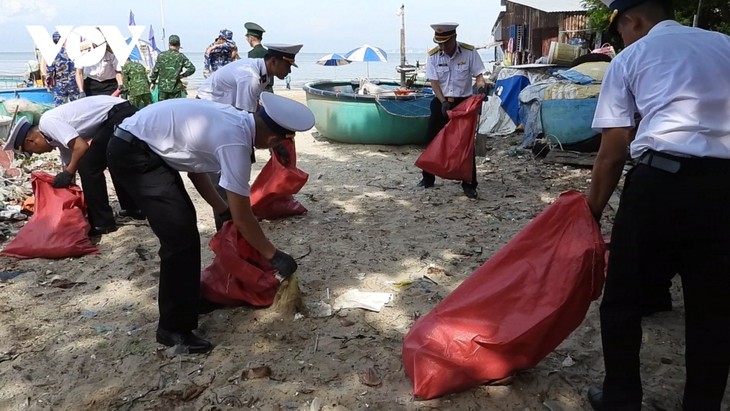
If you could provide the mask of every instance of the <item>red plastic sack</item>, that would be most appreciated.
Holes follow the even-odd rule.
[[[404,340],[402,354],[405,370],[412,382],[414,396],[426,399],[464,390],[486,382],[501,379],[534,366],[553,350],[583,321],[590,303],[600,296],[604,280],[605,248],[599,229],[592,216],[585,197],[577,192],[567,192],[545,210],[431,311],[416,321]]]
[[[445,179],[465,181],[471,181],[473,172],[474,142],[478,118],[478,109],[482,106],[483,97],[480,93],[465,100],[452,110],[448,112],[449,118],[448,122],[426,148],[416,161],[415,165],[425,171]]]
[[[293,197],[304,185],[308,179],[308,174],[296,167],[296,150],[292,140],[286,140],[281,144],[288,150],[290,161],[288,166],[283,165],[276,152],[263,168],[251,186],[250,195],[251,205],[254,215],[263,219],[274,219],[307,213],[307,209]]]
[[[74,185],[64,189],[56,189],[51,186],[55,177],[43,172],[32,172],[31,179],[35,200],[35,211],[33,215],[1,253],[20,258],[58,258],[75,257],[98,252],[98,248],[92,244],[88,236],[90,226],[85,216],[85,205],[82,191],[79,186]]]
[[[204,298],[209,301],[229,305],[235,305],[248,304],[261,307],[271,305],[280,284],[274,275],[275,271],[268,261],[244,239],[232,221],[226,221],[220,231],[210,240],[210,246],[216,255],[213,262],[201,272],[201,292]]]

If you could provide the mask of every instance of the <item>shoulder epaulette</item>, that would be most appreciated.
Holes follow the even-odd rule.
[[[437,46],[428,51],[428,55],[431,56],[435,55],[440,49],[439,46]]]
[[[475,48],[474,46],[466,43],[461,43],[460,41],[459,45],[463,48],[467,50],[474,50]]]

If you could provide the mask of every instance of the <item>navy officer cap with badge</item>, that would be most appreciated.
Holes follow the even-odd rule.
[[[288,98],[268,92],[263,92],[260,97],[261,106],[259,107],[258,112],[268,127],[278,135],[288,138],[292,138],[297,131],[306,131],[314,127],[315,119],[311,110],[303,104]]]
[[[261,41],[263,34],[265,31],[261,26],[255,23],[251,22],[245,22],[244,27],[247,31],[245,35],[246,36],[252,36],[257,38]]]
[[[22,147],[29,132],[33,124],[24,117],[20,117],[15,123],[12,127],[3,149],[6,151],[13,151],[20,152]]]
[[[609,32],[614,34],[618,34],[616,27],[617,25],[619,15],[624,12],[628,10],[646,2],[648,0],[601,0],[603,4],[604,4],[611,10],[611,14],[609,20]]]
[[[448,22],[444,23],[433,24],[429,26],[434,30],[434,35],[433,39],[434,43],[441,44],[446,42],[452,38],[456,36],[456,29],[459,23]]]
[[[303,45],[273,44],[267,44],[263,45],[268,49],[266,55],[269,55],[282,58],[288,62],[295,67],[299,67],[295,62],[295,58],[296,54],[300,51]]]

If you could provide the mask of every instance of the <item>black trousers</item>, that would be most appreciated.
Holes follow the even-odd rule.
[[[116,225],[113,212],[109,203],[106,180],[103,172],[107,167],[107,158],[106,154],[107,146],[115,127],[128,117],[134,114],[138,109],[127,102],[123,102],[110,109],[107,118],[100,128],[94,132],[90,147],[80,160],[78,166],[78,171],[82,182],[84,193],[84,198],[87,205],[89,221],[92,227],[110,227]],[[119,201],[121,209],[130,210],[139,209],[127,192],[117,183],[112,174],[112,179]]]
[[[111,79],[102,81],[98,81],[87,77],[84,81],[84,91],[86,94],[86,96],[103,95],[111,95],[115,92],[118,87],[118,83],[116,79]]]
[[[427,127],[427,139],[430,143],[448,122],[448,118],[444,117],[441,111],[442,104],[438,98],[434,97],[431,102],[430,107],[430,115]],[[476,189],[477,185],[478,185],[476,173],[476,162],[474,156],[473,161],[473,167],[472,178],[470,182],[466,181],[462,181],[462,187],[466,188],[469,187]],[[425,171],[422,171],[423,178],[427,181],[433,182],[436,179],[434,175]],[[455,98],[452,108],[459,104],[467,98],[465,97],[461,98]]]
[[[724,394],[730,363],[730,240],[730,161],[694,159],[684,159],[678,172],[673,173],[642,164],[638,165],[628,173],[613,228],[607,278],[600,310],[602,339],[606,372],[604,383],[604,399],[609,409],[640,409],[642,396],[639,355],[642,337],[641,322],[641,305],[658,285],[667,283],[668,274],[677,273],[681,276],[684,295],[686,331],[686,382],[683,404],[685,410],[719,410]]]
[[[172,332],[186,332],[197,328],[198,323],[197,306],[200,290],[200,278],[201,262],[200,239],[197,224],[196,210],[184,186],[180,173],[170,167],[144,143],[140,141],[129,143],[117,137],[112,137],[107,150],[108,163],[111,172],[129,193],[146,215],[151,228],[160,241],[159,255],[161,260],[158,305],[160,314],[159,327]]]

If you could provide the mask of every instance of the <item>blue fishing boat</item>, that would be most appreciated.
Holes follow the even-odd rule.
[[[397,81],[384,81],[370,80],[365,84],[356,82],[323,80],[309,83],[304,86],[307,105],[315,115],[315,128],[325,137],[333,141],[354,144],[374,144],[393,145],[426,144],[426,131],[430,109],[430,103],[433,97],[430,88],[402,89]]]

